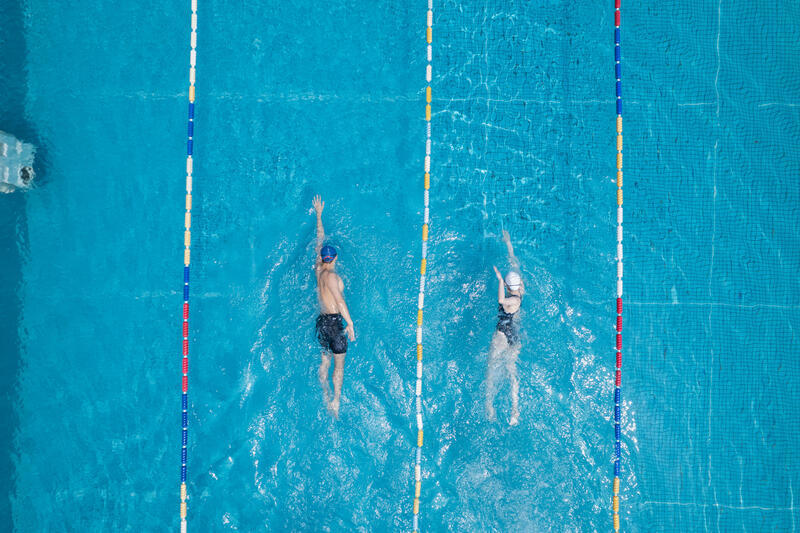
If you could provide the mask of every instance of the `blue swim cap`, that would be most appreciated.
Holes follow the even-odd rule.
[[[326,245],[321,248],[320,255],[323,262],[326,263],[333,261],[337,257],[337,252],[334,246]]]

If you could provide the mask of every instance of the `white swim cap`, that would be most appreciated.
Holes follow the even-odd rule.
[[[521,278],[519,274],[514,271],[509,271],[505,277],[505,283],[508,287],[510,289],[515,291],[519,289],[521,285]]]

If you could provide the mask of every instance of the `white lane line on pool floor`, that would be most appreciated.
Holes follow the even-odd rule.
[[[800,104],[794,103],[771,102],[770,102],[768,103],[763,103],[758,105],[758,107],[780,106],[791,107],[796,107],[800,105]]]
[[[712,423],[713,401],[713,381],[715,358],[713,342],[709,348],[710,363],[709,368],[708,401],[707,428],[707,445],[708,449],[707,460],[707,488],[712,490],[714,498],[714,505],[718,505],[716,488],[712,482]],[[712,231],[710,247],[710,256],[708,290],[709,299],[714,295],[712,291],[715,255],[715,247],[717,220],[716,206],[717,200],[717,180],[718,158],[719,136],[717,135],[714,146],[712,213]],[[721,63],[720,57],[721,9],[722,0],[718,1],[717,33],[715,43],[717,66],[714,81],[716,100],[715,118],[714,125],[718,133],[719,129],[720,95],[718,85]],[[713,339],[713,322],[712,318],[714,308],[713,304],[708,307],[708,327],[709,337]],[[719,530],[720,518],[719,506],[717,509],[717,530]],[[703,516],[704,526],[708,529],[705,512]]]
[[[767,507],[751,505],[752,506],[738,506],[716,503],[681,502],[661,501],[644,501],[639,505],[646,506],[677,506],[686,507],[713,508],[731,510],[738,510],[745,511],[750,510],[773,511],[793,511],[794,507]]]

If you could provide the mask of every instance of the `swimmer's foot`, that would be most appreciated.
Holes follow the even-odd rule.
[[[328,403],[328,409],[335,418],[338,419],[339,417],[340,402],[339,398],[337,398]]]
[[[514,409],[509,420],[509,424],[510,426],[514,426],[518,424],[519,422],[519,411],[516,409]]]
[[[491,405],[487,403],[486,409],[487,413],[487,417],[490,422],[492,422],[496,421],[496,412],[495,408]]]

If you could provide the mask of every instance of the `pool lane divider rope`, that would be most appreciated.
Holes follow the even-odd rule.
[[[417,357],[415,395],[417,434],[417,442],[414,475],[415,484],[413,506],[413,533],[419,533],[419,514],[421,487],[421,467],[423,436],[422,401],[422,356],[423,352],[422,337],[423,312],[426,280],[427,258],[429,227],[429,199],[431,148],[431,108],[432,92],[431,88],[432,72],[432,46],[433,0],[428,0],[426,37],[427,45],[426,84],[426,104],[425,108],[426,136],[424,167],[424,210],[422,232],[422,242],[418,304],[416,335],[416,351]]]
[[[621,373],[622,361],[621,357],[622,341],[622,312],[623,278],[623,184],[622,160],[623,154],[622,119],[621,71],[620,34],[620,8],[621,0],[615,0],[614,22],[615,26],[615,67],[616,89],[616,163],[617,173],[616,177],[617,193],[617,243],[616,332],[616,341],[615,352],[616,358],[614,398],[614,422],[615,434],[613,496],[612,503],[614,532],[618,532],[620,528],[619,509],[621,438]]]
[[[188,117],[185,212],[184,253],[183,317],[182,326],[182,394],[181,398],[182,412],[181,482],[180,489],[180,527],[181,533],[187,533],[187,489],[186,485],[187,473],[188,413],[188,365],[189,343],[189,287],[192,197],[193,145],[194,115],[195,85],[197,10],[197,0],[191,0],[191,22]]]

